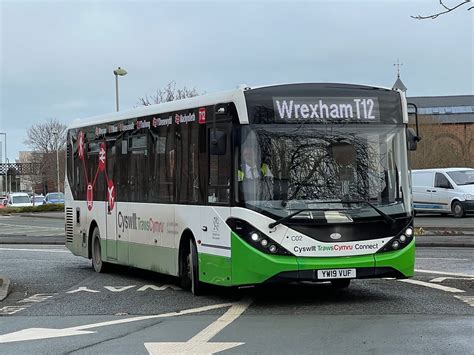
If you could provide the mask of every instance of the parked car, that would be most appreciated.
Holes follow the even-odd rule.
[[[456,217],[463,217],[468,213],[474,213],[474,169],[468,168],[447,168],[443,169],[424,169],[412,171],[413,199],[415,212],[422,212],[447,214],[451,213]]]
[[[6,196],[0,196],[0,209],[2,208],[6,208],[7,203],[8,201]]]
[[[44,202],[45,196],[41,195],[34,195],[29,199],[31,199],[31,203],[35,205],[35,206],[42,205]]]
[[[61,192],[51,192],[53,193],[49,193],[45,196],[43,204],[64,204],[64,194]]]
[[[12,193],[7,196],[7,207],[23,207],[32,206],[31,201],[28,194],[26,193],[20,192],[16,192],[18,193]]]

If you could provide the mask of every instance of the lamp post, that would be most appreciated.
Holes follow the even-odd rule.
[[[4,135],[5,137],[4,143],[5,145],[5,163],[7,160],[7,137],[6,132],[0,132],[0,135]],[[7,173],[8,167],[5,171],[5,192],[7,192]]]
[[[60,186],[59,167],[59,155],[58,138],[59,132],[57,128],[53,128],[52,133],[55,137],[56,153],[56,158],[57,177],[57,191],[60,192]]]
[[[120,67],[119,67],[115,70],[114,71],[115,78],[116,94],[116,110],[118,113],[119,109],[119,98],[118,81],[118,76],[125,76],[127,73],[128,72],[124,69]]]
[[[6,180],[6,193],[8,194],[10,192],[11,188],[10,184],[8,184],[8,173],[9,167],[8,169],[9,163],[9,159],[7,158],[5,158],[6,166],[6,174],[5,172]]]

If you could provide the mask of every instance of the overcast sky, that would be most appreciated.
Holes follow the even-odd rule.
[[[173,2],[151,1],[0,1],[1,23],[0,71],[1,91],[0,132],[7,132],[8,156],[11,162],[17,158],[19,150],[30,150],[23,144],[28,126],[54,117],[66,124],[77,118],[115,111],[115,87],[113,71],[118,65],[127,69],[128,75],[120,78],[120,94],[121,110],[136,106],[139,97],[153,92],[174,79],[178,86],[189,86],[208,93],[233,88],[242,83],[250,86],[286,82],[345,82],[391,87],[396,78],[396,68],[392,65],[400,58],[402,79],[408,89],[408,96],[419,96],[473,94],[474,70],[473,36],[474,11],[463,8],[434,20],[413,20],[409,15],[428,14],[440,10],[438,0],[408,1],[259,1]],[[450,5],[459,1],[445,0]]]

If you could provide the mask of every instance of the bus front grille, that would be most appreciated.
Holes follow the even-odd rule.
[[[68,243],[72,243],[73,241],[74,229],[73,210],[72,208],[66,208],[66,242]]]

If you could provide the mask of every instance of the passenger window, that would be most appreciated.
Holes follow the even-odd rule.
[[[446,177],[442,174],[440,173],[436,173],[435,178],[435,187],[442,188],[452,188],[451,184],[450,183]]]

